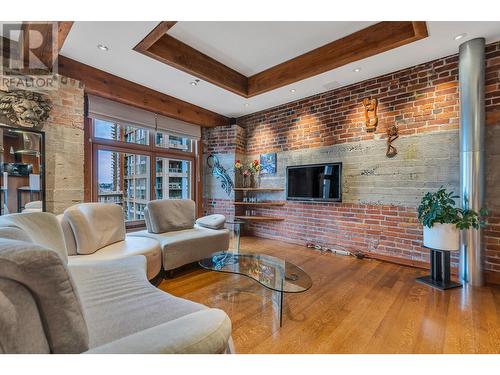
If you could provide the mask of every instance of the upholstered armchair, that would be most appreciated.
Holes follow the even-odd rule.
[[[219,251],[227,250],[229,245],[229,231],[223,227],[225,219],[222,215],[215,215],[195,220],[195,202],[191,200],[165,199],[148,202],[144,213],[147,229],[145,230],[131,233],[130,236],[155,239],[160,243],[162,251],[162,262],[164,270],[169,271],[189,263],[195,262],[208,256],[212,253]]]

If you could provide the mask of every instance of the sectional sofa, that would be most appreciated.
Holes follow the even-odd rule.
[[[37,212],[16,214],[0,217],[0,353],[233,353],[230,319],[223,311],[173,296],[154,287],[149,281],[162,268],[162,250],[169,247],[145,235],[132,236],[124,233],[122,209],[116,205],[90,203],[71,208],[58,218],[50,213]],[[192,232],[219,231],[224,240],[214,245],[218,249],[228,241],[227,230],[195,227],[193,223]],[[117,221],[118,213],[122,220]]]

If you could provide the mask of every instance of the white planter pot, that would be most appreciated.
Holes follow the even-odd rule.
[[[456,228],[455,224],[445,224],[435,223],[432,228],[424,227],[424,231],[423,235],[424,239],[424,246],[434,249],[443,250],[455,251],[459,250],[459,239],[460,231]]]

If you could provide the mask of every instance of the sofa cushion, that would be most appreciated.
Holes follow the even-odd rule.
[[[79,353],[88,349],[88,333],[86,324],[77,291],[64,263],[59,254],[55,251],[32,243],[0,238],[0,278],[12,281],[23,285],[31,294],[36,302],[40,318],[49,348],[51,353]],[[45,344],[40,339],[39,332],[34,331],[32,338],[38,340],[32,347],[44,351]],[[23,320],[27,318],[20,314],[19,319]],[[27,306],[33,312],[33,307]],[[18,338],[22,341],[28,338]],[[22,304],[27,305],[26,299]]]
[[[197,225],[211,229],[215,229],[215,230],[224,228],[224,226],[226,219],[224,215],[218,214],[213,214],[211,215],[205,216],[200,218],[195,221]]]
[[[144,257],[130,257],[119,260],[86,264],[70,265],[71,273],[77,285],[88,324],[90,343],[90,348],[107,343],[138,332],[207,308],[203,305],[173,296],[158,289],[148,282],[140,263],[144,263]]]
[[[149,224],[148,231],[152,233],[160,233],[169,232],[193,228],[195,221],[195,202],[191,200],[169,199],[165,199],[161,200],[155,200],[147,203],[147,213],[148,217],[145,224]]]
[[[134,237],[127,235],[124,241],[117,242],[107,246],[92,254],[69,256],[69,265],[81,264],[87,262],[92,262],[124,258],[136,255],[143,255],[146,257],[147,265],[147,275],[150,280],[157,276],[161,269],[161,248],[159,242],[153,239],[141,237]]]
[[[41,212],[31,212],[29,213],[18,213],[2,216],[0,216],[0,227],[11,227],[20,229],[29,239],[32,242],[36,244],[56,251],[61,257],[65,264],[67,263],[67,251],[62,230],[55,215],[51,213]],[[16,238],[22,240],[26,240],[23,238]]]
[[[126,230],[125,228],[123,208],[115,204],[99,203],[84,203],[78,204],[67,209],[64,213],[65,219],[67,219],[73,231],[76,244],[76,252],[79,254],[91,254],[106,246],[125,239]]]
[[[152,238],[158,240],[161,244],[163,260],[163,268],[166,270],[174,269],[186,264],[198,261],[210,255],[211,253],[223,250],[227,250],[229,243],[229,231],[225,229],[221,230],[216,230],[200,227],[178,231],[156,234],[146,231],[142,231],[131,233],[130,236],[139,236]]]

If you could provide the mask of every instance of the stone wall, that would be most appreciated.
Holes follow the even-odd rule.
[[[285,206],[258,210],[258,214],[285,217],[283,222],[253,223],[246,227],[254,235],[302,244],[312,242],[333,247],[337,246],[419,261],[428,261],[428,251],[421,247],[422,228],[416,218],[416,208],[423,194],[443,186],[458,192],[459,180],[458,130],[459,124],[458,71],[458,57],[454,55],[300,100],[237,119],[238,128],[219,128],[216,133],[204,130],[205,153],[223,154],[225,166],[230,168],[235,159],[245,156],[252,160],[262,153],[277,152],[278,167],[276,176],[261,178],[261,185],[284,187],[286,166],[326,162],[343,161],[343,203],[287,202]],[[500,141],[500,42],[487,46],[486,96],[487,124],[487,172],[486,205],[491,210],[490,225],[486,231],[485,268],[500,273],[500,173],[498,168]],[[242,214],[240,209],[235,210],[230,198],[218,193],[210,175],[206,175],[205,211],[229,214]],[[365,97],[378,99],[379,124],[376,133],[366,133],[362,101]],[[399,155],[389,160],[385,155],[387,126],[397,125],[400,136],[394,143]],[[284,200],[284,193],[273,193],[264,198]]]
[[[51,115],[43,129],[45,133],[46,161],[46,203],[47,211],[58,214],[63,212],[68,207],[77,203],[83,202],[84,196],[84,92],[82,83],[65,77],[58,76],[59,86],[58,90],[48,92],[53,105]]]

